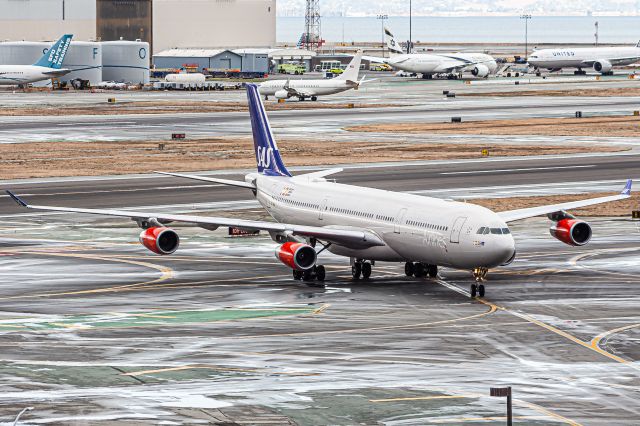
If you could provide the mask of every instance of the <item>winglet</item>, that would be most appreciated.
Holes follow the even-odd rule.
[[[628,179],[626,185],[621,193],[623,195],[629,195],[631,194],[632,184],[632,179]]]
[[[16,203],[22,207],[28,207],[28,204],[20,198],[7,189],[6,192]]]

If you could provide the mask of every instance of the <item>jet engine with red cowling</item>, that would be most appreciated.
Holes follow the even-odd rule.
[[[568,245],[575,246],[582,246],[588,243],[592,236],[592,228],[587,222],[577,219],[573,216],[565,212],[560,212],[549,215],[549,218],[555,222],[550,229],[550,234],[555,238]]]
[[[175,231],[169,228],[160,226],[155,226],[143,230],[140,235],[139,239],[141,244],[151,251],[157,254],[164,255],[172,254],[179,248],[179,236]]]
[[[309,245],[297,242],[285,242],[285,243],[277,247],[275,253],[276,258],[289,267],[294,270],[301,271],[306,271],[311,269],[315,266],[317,259],[317,255],[315,249]]]

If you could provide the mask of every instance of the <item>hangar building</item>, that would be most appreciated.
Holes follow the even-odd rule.
[[[209,48],[274,47],[276,42],[276,0],[18,0],[0,0],[0,40],[30,40],[34,41],[54,40],[64,33],[73,33],[75,40],[82,41],[99,40],[104,41],[123,40],[140,40],[150,43],[153,53],[173,48]]]

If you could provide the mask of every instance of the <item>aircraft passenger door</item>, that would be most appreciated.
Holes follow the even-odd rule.
[[[458,217],[455,221],[452,227],[450,237],[450,242],[453,243],[459,243],[460,235],[463,226],[467,219],[467,217]]]
[[[323,220],[325,210],[327,210],[328,204],[328,200],[329,199],[325,198],[320,205],[319,209],[318,218],[319,220]]]
[[[400,234],[400,226],[407,212],[407,208],[402,208],[398,213],[394,221],[394,233]]]

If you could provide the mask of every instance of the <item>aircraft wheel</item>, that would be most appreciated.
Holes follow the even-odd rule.
[[[293,278],[298,281],[302,279],[303,277],[303,271],[295,270],[293,270]]]
[[[352,278],[355,280],[359,280],[362,272],[362,264],[359,262],[355,262],[352,266]]]
[[[362,275],[365,280],[370,278],[372,271],[372,267],[371,263],[367,262],[364,262],[362,265]]]
[[[317,101],[317,96],[312,96],[311,99],[311,101]]]
[[[428,270],[428,276],[431,278],[435,278],[437,277],[438,269],[437,265],[429,265]]]
[[[485,288],[483,284],[479,284],[481,285],[478,285],[478,293],[479,297],[484,297],[485,293]]]
[[[314,273],[313,269],[311,269],[303,272],[303,278],[302,276],[303,281],[312,281],[314,278]]]
[[[315,274],[316,280],[320,281],[324,281],[326,276],[326,271],[324,266],[322,265],[317,265],[315,268]]]
[[[411,262],[406,262],[405,265],[405,272],[406,276],[410,277],[413,276],[414,272],[414,264]]]
[[[474,298],[476,297],[478,289],[478,285],[474,283],[472,285],[471,283],[470,294],[471,292],[471,297]]]
[[[422,278],[426,276],[426,272],[425,265],[419,262],[414,264],[414,276],[417,278]]]

